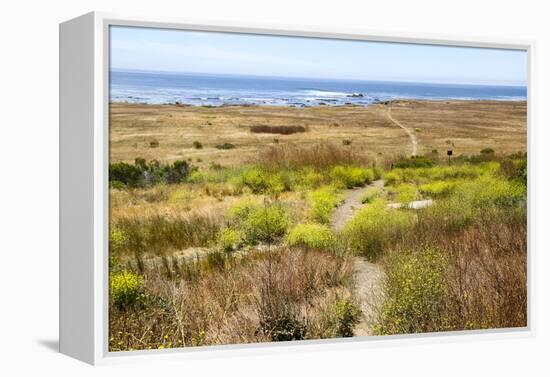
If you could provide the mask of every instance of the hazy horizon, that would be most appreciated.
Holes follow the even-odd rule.
[[[139,69],[129,68],[111,67],[110,70],[115,72],[169,74],[208,76],[228,76],[257,78],[284,79],[298,79],[308,81],[338,81],[361,82],[379,82],[411,84],[449,85],[481,86],[497,86],[520,87],[527,87],[526,83],[511,84],[505,83],[472,83],[450,82],[417,81],[409,80],[393,80],[359,79],[336,78],[316,77],[288,76],[279,76],[263,74],[230,73],[226,72],[204,72],[156,70],[148,69]]]
[[[135,27],[118,27],[111,27],[111,66],[119,70],[130,70],[198,74],[214,74],[338,80],[406,82],[444,84],[527,86],[527,53],[523,50],[512,50],[428,45],[403,43],[363,41],[229,33],[188,31]]]

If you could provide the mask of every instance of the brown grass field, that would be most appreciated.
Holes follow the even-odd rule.
[[[246,162],[254,162],[258,152],[277,142],[281,144],[295,144],[301,147],[329,141],[341,144],[346,140],[350,140],[352,149],[371,157],[385,156],[389,158],[410,154],[410,141],[406,133],[389,120],[387,113],[389,105],[378,104],[366,107],[352,106],[331,107],[325,106],[306,108],[254,106],[200,107],[175,105],[149,105],[112,103],[110,114],[110,162],[130,162],[139,157],[149,160],[170,161],[181,159],[192,159],[195,166],[208,166],[211,161],[233,166]],[[391,106],[392,116],[407,127],[415,132],[418,142],[418,154],[423,155],[435,150],[444,154],[451,147],[455,155],[479,153],[484,147],[493,147],[497,154],[507,154],[525,150],[526,144],[527,107],[525,102],[485,101],[407,101],[395,101]],[[251,132],[251,128],[256,126],[306,127],[307,131],[288,135]],[[227,150],[215,148],[222,143],[234,144],[235,148]],[[199,150],[192,144],[196,141],[203,145]],[[158,147],[151,147],[152,142],[158,142]]]

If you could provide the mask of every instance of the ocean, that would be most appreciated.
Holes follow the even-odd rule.
[[[214,106],[233,105],[266,105],[303,107],[323,105],[339,105],[350,104],[366,106],[374,102],[396,99],[435,99],[439,100],[450,99],[475,100],[526,100],[527,88],[523,86],[502,86],[418,83],[401,82],[310,79],[229,75],[150,72],[141,72],[112,70],[110,74],[110,101],[117,102],[160,104],[170,104],[179,103],[199,106],[204,105]]]

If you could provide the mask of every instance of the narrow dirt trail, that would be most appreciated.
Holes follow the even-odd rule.
[[[383,302],[384,292],[383,283],[385,274],[382,268],[378,265],[368,261],[364,258],[360,257],[356,257],[354,261],[354,272],[355,292],[358,298],[360,307],[362,314],[360,321],[355,328],[354,336],[366,336],[373,335],[372,321],[378,307]],[[354,211],[365,205],[361,203],[362,196],[370,190],[377,187],[379,188],[383,187],[383,181],[379,180],[363,188],[347,190],[345,202],[337,208],[334,213],[332,218],[331,227],[336,233],[341,232],[345,225],[354,216]]]
[[[411,155],[416,157],[417,153],[417,148],[418,144],[416,136],[414,132],[395,119],[391,114],[391,106],[386,112],[387,118],[391,121],[396,125],[404,130],[408,135],[411,141],[412,145],[412,151]]]
[[[350,189],[346,191],[345,195],[345,199],[344,203],[339,206],[334,212],[332,216],[331,224],[333,231],[340,232],[343,228],[349,219],[352,217],[354,210],[363,206],[361,200],[364,194],[370,190],[374,187],[378,187],[379,188],[383,187],[383,180],[378,180],[369,185],[362,188]]]

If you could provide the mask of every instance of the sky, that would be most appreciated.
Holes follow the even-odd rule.
[[[439,83],[506,85],[527,85],[527,51],[495,49],[454,47],[413,44],[272,36],[229,33],[219,33],[131,27],[111,27],[111,68],[117,70],[134,70],[270,76],[310,78],[420,82]]]

